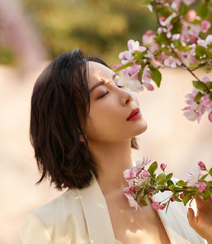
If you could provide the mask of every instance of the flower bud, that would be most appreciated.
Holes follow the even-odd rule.
[[[206,188],[206,184],[203,182],[199,182],[201,183],[198,183],[197,187],[200,192],[203,192]]]
[[[167,166],[167,164],[163,164],[163,162],[160,166],[160,168],[164,171]]]
[[[186,17],[189,22],[193,22],[195,20],[196,16],[197,15],[195,10],[189,10],[186,15]]]
[[[182,199],[185,197],[185,194],[182,193],[178,196]]]
[[[162,210],[166,207],[166,204],[163,204],[159,206],[159,209]]]
[[[206,170],[205,164],[201,161],[197,163],[199,164],[198,165],[202,171]]]
[[[171,200],[172,203],[173,201],[174,203],[175,199],[173,196],[170,200]]]

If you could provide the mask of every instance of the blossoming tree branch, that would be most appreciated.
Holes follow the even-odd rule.
[[[212,122],[212,81],[206,76],[200,78],[193,72],[201,67],[208,74],[212,69],[212,35],[208,35],[205,40],[200,38],[200,33],[206,33],[211,26],[210,22],[206,20],[212,4],[207,0],[200,5],[197,16],[197,12],[189,7],[196,1],[194,0],[174,0],[170,1],[162,0],[143,0],[142,3],[146,4],[151,12],[153,12],[156,16],[158,27],[157,31],[149,30],[142,36],[142,46],[138,41],[128,40],[128,50],[120,53],[121,64],[117,64],[113,67],[116,71],[120,71],[122,78],[119,82],[119,85],[124,85],[132,90],[137,92],[141,91],[145,88],[150,91],[155,90],[151,82],[154,81],[159,88],[160,86],[162,77],[159,69],[166,67],[177,68],[175,67],[180,66],[188,71],[193,77],[193,89],[191,93],[187,95],[187,105],[184,109],[184,115],[191,121],[200,121],[202,115],[207,111],[209,121]],[[200,161],[197,168],[193,168],[187,175],[187,181],[178,180],[173,177],[173,173],[165,174],[166,165],[161,163],[160,167],[163,172],[157,175],[155,172],[158,167],[157,162],[152,163],[146,170],[145,166],[151,161],[144,157],[143,161],[137,161],[135,166],[124,171],[124,176],[129,185],[125,190],[124,194],[128,198],[129,206],[141,209],[139,205],[147,205],[147,197],[151,198],[159,192],[170,191],[169,196],[162,201],[152,203],[153,208],[157,210],[168,209],[169,204],[174,201],[181,202],[185,205],[192,202],[195,198],[199,197],[208,202],[212,201],[212,180],[205,180],[208,176],[212,177],[212,168],[207,169],[203,162]]]
[[[208,202],[212,201],[212,180],[206,181],[207,176],[212,176],[212,167],[208,170],[203,162],[200,161],[197,168],[193,168],[190,172],[187,173],[187,181],[173,179],[173,173],[166,174],[165,170],[167,166],[166,164],[161,164],[160,167],[163,172],[157,175],[155,172],[158,167],[157,162],[152,163],[146,171],[145,166],[151,162],[147,158],[143,158],[143,161],[137,160],[136,165],[131,168],[124,171],[124,176],[129,186],[125,189],[124,193],[128,200],[130,206],[141,210],[140,205],[148,205],[147,197],[151,198],[159,192],[169,191],[170,192],[169,196],[160,202],[153,202],[152,205],[155,210],[159,210],[168,209],[170,203],[175,201],[179,202],[183,202],[185,206],[188,202],[191,206],[191,202],[197,197],[199,197]]]
[[[159,88],[161,83],[161,78],[160,68],[169,67],[174,68],[180,66],[188,71],[193,77],[193,89],[191,93],[186,95],[187,101],[187,105],[184,109],[184,115],[191,121],[200,121],[202,115],[207,112],[209,121],[212,122],[212,81],[206,76],[200,78],[193,72],[201,67],[206,73],[211,72],[212,68],[212,35],[208,35],[205,40],[199,38],[200,33],[206,33],[211,26],[210,22],[205,20],[209,13],[212,4],[207,0],[201,4],[197,15],[196,11],[189,7],[197,1],[193,0],[174,0],[170,1],[162,0],[143,0],[142,3],[147,5],[150,11],[156,15],[158,26],[157,31],[149,30],[143,35],[141,47],[138,41],[128,40],[128,51],[121,52],[119,56],[121,63],[114,66],[115,71],[120,71],[122,78],[119,82],[136,92],[142,91],[145,88],[150,91],[155,90],[150,81],[154,81]]]

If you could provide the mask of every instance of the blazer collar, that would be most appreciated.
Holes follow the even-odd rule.
[[[90,241],[91,244],[105,244],[107,243],[114,244],[116,243],[113,230],[109,213],[107,206],[106,201],[102,193],[98,183],[95,177],[94,176],[90,186],[90,187],[82,189],[83,190],[76,190],[80,200],[84,214],[88,230]]]

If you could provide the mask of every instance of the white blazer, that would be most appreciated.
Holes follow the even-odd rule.
[[[59,197],[44,205],[27,214],[21,228],[21,236],[23,244],[114,244],[116,243],[110,218],[106,202],[96,179],[94,178],[90,187],[80,190],[68,190]],[[181,203],[175,202],[170,204],[167,214],[166,215],[165,210],[159,210],[158,212],[169,238],[172,244],[202,244],[207,242],[200,237],[189,225],[187,219],[187,208]],[[159,193],[153,197],[153,201],[159,201],[164,199],[164,194]]]

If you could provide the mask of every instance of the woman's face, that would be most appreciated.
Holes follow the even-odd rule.
[[[137,113],[139,108],[139,104],[135,94],[128,89],[117,85],[118,80],[120,79],[119,76],[110,69],[103,65],[89,60],[88,65],[88,83],[90,91],[90,110],[85,132],[88,142],[91,141],[99,143],[102,142],[117,142],[125,140],[131,140],[131,138],[142,133],[147,129],[147,125],[143,118],[141,114]]]

